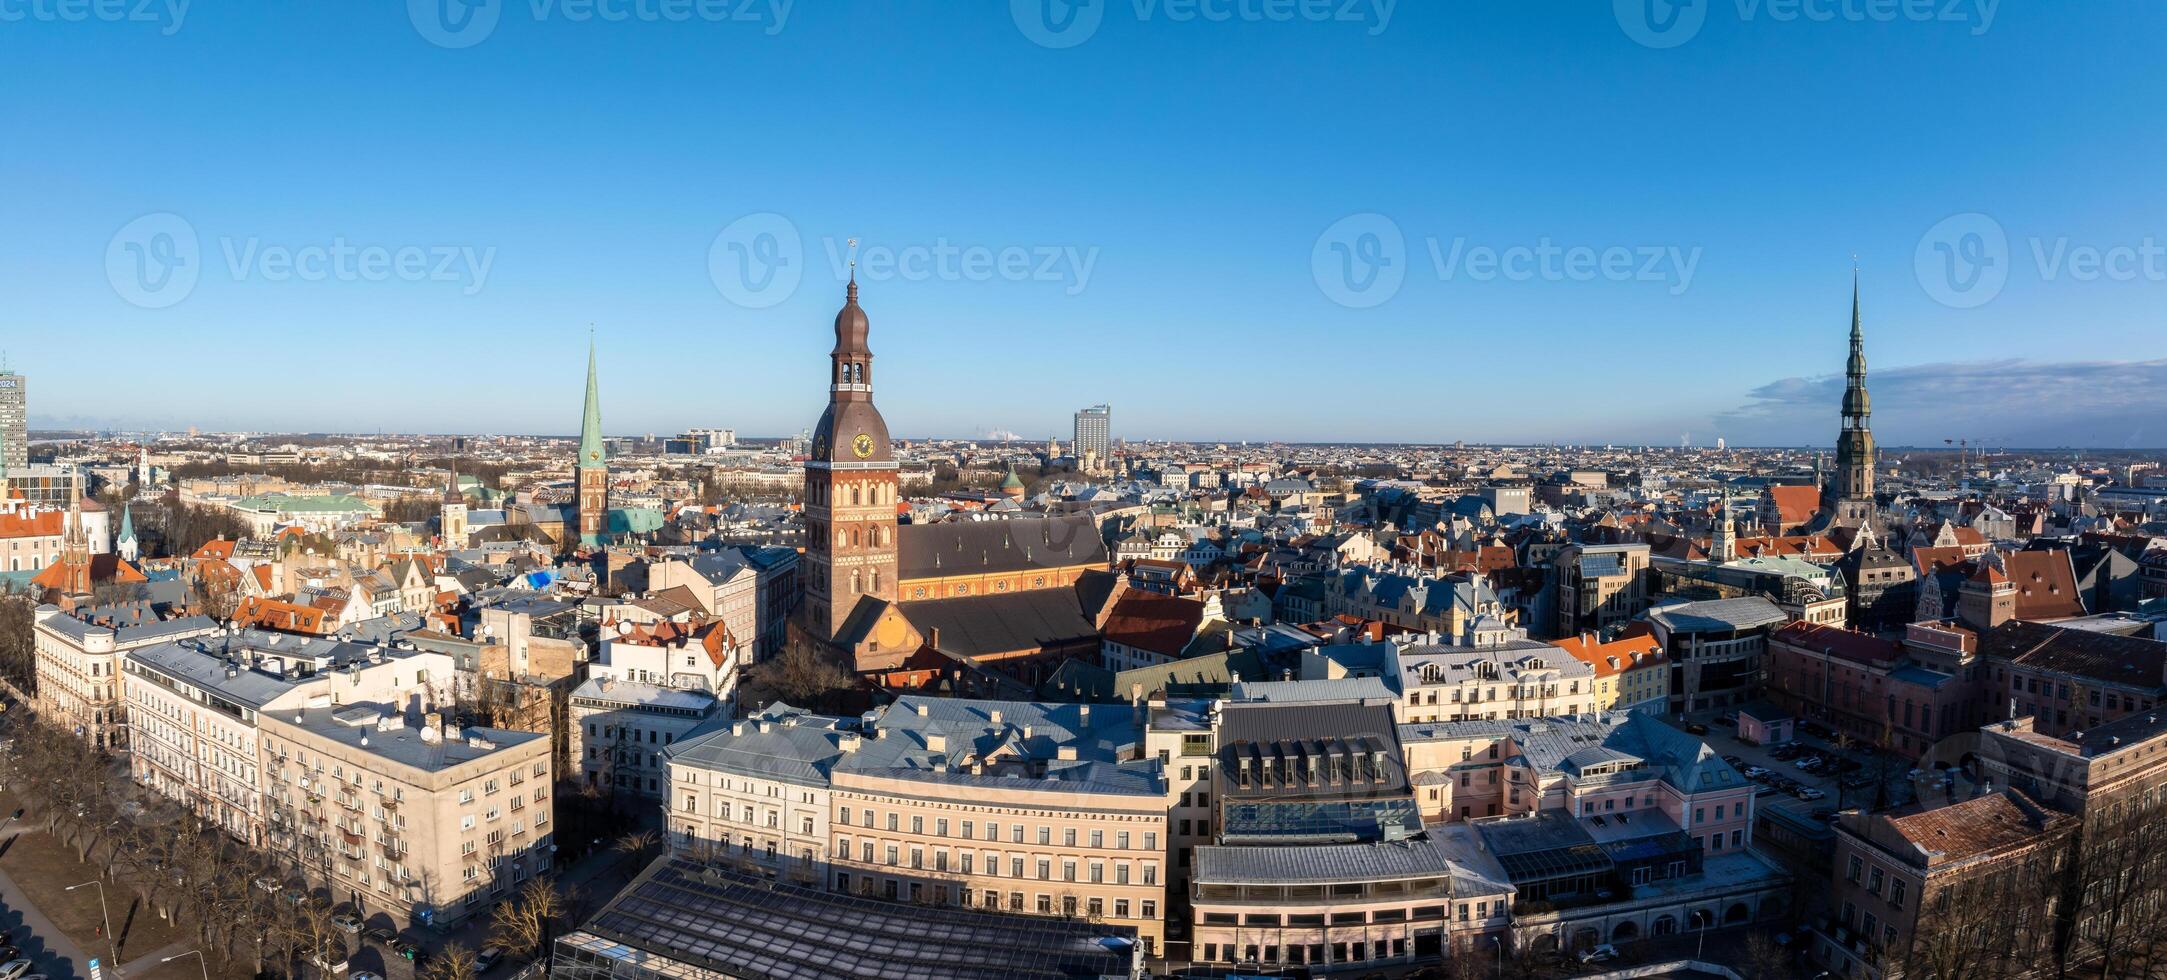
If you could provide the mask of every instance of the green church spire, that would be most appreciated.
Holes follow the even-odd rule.
[[[590,348],[588,361],[583,420],[577,465],[581,467],[600,467],[607,460],[603,441],[598,393],[597,366],[594,342],[590,336]]]

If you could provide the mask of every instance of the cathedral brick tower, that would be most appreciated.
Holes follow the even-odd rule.
[[[800,614],[805,631],[824,643],[833,643],[863,598],[894,601],[897,594],[897,469],[885,420],[872,402],[871,353],[867,343],[868,319],[858,303],[858,287],[853,278],[847,287],[845,304],[835,317],[828,406],[813,431],[811,454],[805,465],[804,508],[806,549]]]
[[[609,479],[606,453],[601,430],[595,348],[590,340],[582,429],[576,464],[577,484],[578,544],[584,548],[595,549],[604,545],[608,527],[608,493]]]

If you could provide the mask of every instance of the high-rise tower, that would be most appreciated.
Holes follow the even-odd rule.
[[[832,642],[863,598],[894,599],[897,593],[897,470],[885,421],[873,403],[867,317],[858,304],[858,287],[853,277],[846,289],[846,302],[835,317],[828,407],[813,430],[811,452],[805,468],[805,566],[800,614],[809,633],[825,642]]]
[[[601,431],[595,344],[590,340],[582,429],[576,464],[579,545],[589,548],[602,547],[608,526],[608,474],[606,452]]]

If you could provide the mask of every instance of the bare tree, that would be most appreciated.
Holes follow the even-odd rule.
[[[804,645],[790,644],[779,657],[753,665],[745,671],[740,697],[746,704],[761,705],[780,702],[816,709],[827,706],[839,696],[855,687],[856,678],[834,660]]]
[[[476,973],[475,966],[476,952],[461,943],[455,941],[445,945],[418,973],[419,980],[474,980]]]
[[[508,953],[521,958],[534,955],[546,940],[551,923],[565,914],[568,898],[551,879],[537,877],[528,881],[513,899],[498,904],[493,915],[491,939]]]

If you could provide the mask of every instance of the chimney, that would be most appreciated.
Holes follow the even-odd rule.
[[[928,750],[934,752],[945,752],[947,748],[945,735],[937,734],[928,734],[925,738]]]
[[[929,711],[929,707],[927,703],[922,700],[915,705],[915,712],[918,717],[923,718],[928,717]]]
[[[1072,745],[1064,745],[1057,748],[1056,755],[1057,760],[1062,761],[1075,761],[1077,758],[1077,749]]]
[[[838,746],[841,752],[848,754],[857,751],[861,742],[861,736],[856,733],[845,732],[840,735],[838,741]]]
[[[998,709],[994,709],[989,712],[989,722],[991,725],[998,726],[1002,724],[1003,713]]]

